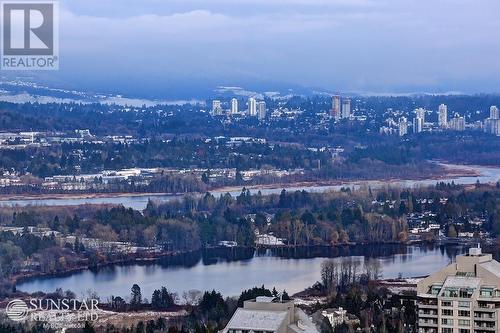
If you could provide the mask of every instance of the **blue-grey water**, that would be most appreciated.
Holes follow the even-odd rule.
[[[221,259],[210,261],[198,259],[185,265],[162,264],[158,263],[143,265],[138,264],[121,266],[106,267],[95,272],[87,270],[62,277],[42,278],[27,281],[17,286],[19,290],[27,292],[45,291],[50,292],[58,288],[74,291],[77,296],[87,296],[89,291],[95,291],[105,301],[110,295],[128,297],[131,287],[135,283],[139,284],[145,297],[149,298],[153,291],[163,286],[181,295],[183,291],[194,290],[202,291],[215,289],[226,296],[235,296],[240,294],[242,290],[257,286],[265,285],[269,288],[276,287],[277,291],[286,289],[290,293],[296,293],[320,280],[321,263],[326,259],[322,257],[296,259],[277,257],[268,250],[264,253],[251,255],[248,259],[231,261]],[[398,251],[390,250],[391,255],[384,255],[385,251],[372,245],[371,256],[374,248],[377,254],[372,258],[380,263],[382,277],[387,278],[424,276],[436,271],[449,264],[458,253],[462,253],[465,249],[460,246],[413,246],[396,246]],[[361,255],[369,253],[364,245],[360,251],[351,251],[356,254],[350,257],[362,263],[366,258]],[[346,260],[346,256],[332,258],[337,261]]]
[[[149,200],[160,202],[164,202],[180,198],[180,195],[164,194],[148,194],[150,195],[108,196],[89,198],[33,199],[0,200],[0,206],[16,206],[38,205],[57,206],[72,205],[95,204],[106,204],[121,205],[138,210],[144,210]],[[250,188],[251,192],[255,193],[260,190],[262,194],[279,194],[284,187],[287,191],[305,190],[311,192],[318,192],[337,191],[344,187],[358,188],[363,187],[381,188],[389,186],[393,187],[410,188],[421,187],[434,185],[439,181],[434,179],[423,179],[421,180],[405,180],[383,181],[374,180],[370,181],[347,181],[337,185],[332,185],[318,186],[314,185],[273,187],[254,187]],[[465,166],[447,165],[451,168],[468,168],[479,172],[481,176],[475,177],[446,177],[438,180],[445,182],[455,182],[455,184],[474,184],[478,180],[482,183],[492,183],[500,180],[500,167]],[[215,196],[228,192],[232,195],[240,195],[241,189],[226,191],[211,191]]]

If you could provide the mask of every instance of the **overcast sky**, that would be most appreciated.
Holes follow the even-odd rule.
[[[61,72],[53,77],[102,86],[115,84],[119,87],[151,87],[168,82],[207,82],[226,85],[236,85],[251,82],[282,82],[310,87],[320,87],[330,91],[387,92],[439,91],[488,92],[500,92],[500,1],[495,0],[179,0],[61,0]]]

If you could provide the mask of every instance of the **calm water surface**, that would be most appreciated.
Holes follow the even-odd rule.
[[[94,204],[106,204],[121,205],[138,210],[144,210],[149,200],[160,202],[166,202],[182,197],[178,195],[172,195],[156,194],[158,195],[115,196],[92,198],[75,198],[53,199],[31,199],[9,200],[0,200],[0,206],[12,206],[43,205],[52,206]],[[369,186],[373,188],[378,188],[390,186],[397,187],[410,188],[433,185],[438,182],[434,179],[426,179],[422,180],[372,181],[349,181],[338,185],[318,186],[288,186],[273,188],[255,188],[251,189],[252,194],[260,191],[264,194],[279,194],[284,187],[287,191],[305,190],[311,192],[318,192],[337,191],[344,187],[358,188],[362,186]],[[478,179],[481,183],[496,182],[500,180],[500,167],[467,166],[447,165],[451,168],[468,168],[476,171],[480,173],[480,177],[449,177],[441,179],[439,181],[450,182],[454,181],[457,184],[474,184]],[[228,192],[234,196],[240,194],[241,189]],[[227,191],[211,191],[216,197]]]
[[[435,246],[437,247],[411,246],[395,246],[384,251],[377,247],[360,246],[340,253],[313,253],[309,255],[318,257],[297,259],[288,257],[279,257],[269,250],[259,253],[251,252],[249,258],[240,260],[227,260],[227,258],[202,256],[191,258],[183,263],[160,262],[155,264],[106,267],[96,272],[90,271],[79,272],[65,277],[34,279],[18,285],[19,290],[30,292],[40,291],[49,292],[59,288],[74,291],[78,296],[87,295],[89,288],[105,299],[111,295],[128,297],[132,284],[136,283],[141,286],[144,297],[150,298],[153,290],[164,286],[180,294],[184,291],[194,289],[203,291],[215,289],[227,296],[239,295],[243,289],[264,285],[270,288],[274,286],[279,290],[285,289],[292,294],[300,291],[320,280],[320,266],[327,256],[342,255],[332,260],[341,261],[349,257],[363,262],[368,255],[379,261],[384,279],[401,276],[414,277],[427,275],[440,269],[450,263],[456,255],[466,250],[462,246]]]

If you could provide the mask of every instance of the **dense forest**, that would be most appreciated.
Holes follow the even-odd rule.
[[[440,225],[450,237],[456,237],[458,232],[472,230],[469,222],[478,217],[485,220],[481,230],[490,232],[494,238],[500,236],[500,186],[478,185],[471,188],[449,184],[438,184],[434,188],[409,190],[391,189],[373,191],[369,188],[353,191],[346,189],[339,192],[323,193],[309,193],[305,191],[288,192],[283,190],[281,194],[264,196],[259,193],[252,195],[245,189],[236,197],[227,194],[216,197],[209,193],[199,197],[186,197],[181,200],[158,204],[150,201],[144,213],[121,207],[80,206],[76,208],[66,207],[50,207],[2,208],[0,214],[0,225],[26,229],[30,227],[48,228],[63,235],[71,235],[77,239],[71,243],[61,243],[60,237],[35,235],[28,232],[17,234],[7,231],[0,233],[0,274],[6,281],[20,272],[29,260],[37,262],[39,273],[56,273],[83,266],[90,267],[128,258],[124,253],[85,248],[82,238],[98,239],[103,242],[126,242],[143,247],[159,247],[165,252],[186,252],[215,247],[222,241],[234,241],[240,247],[255,247],[257,234],[270,234],[282,239],[286,247],[314,246],[331,246],[354,243],[405,243],[409,236],[408,216],[432,211],[435,223]],[[434,235],[430,234],[426,240],[431,241]]]

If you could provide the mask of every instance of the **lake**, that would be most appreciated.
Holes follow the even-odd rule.
[[[466,248],[458,245],[414,245],[410,246],[400,245],[358,245],[332,248],[328,247],[295,251],[291,250],[244,250],[240,253],[233,253],[231,249],[222,249],[161,260],[154,263],[112,266],[93,271],[87,270],[61,277],[41,278],[26,281],[17,285],[18,290],[29,292],[41,291],[50,292],[58,288],[74,291],[77,296],[87,296],[89,288],[97,293],[103,300],[112,295],[126,297],[130,295],[131,286],[136,282],[142,289],[143,297],[150,299],[153,290],[164,286],[180,295],[185,291],[194,289],[202,291],[215,289],[226,296],[235,296],[240,294],[242,290],[262,285],[279,290],[285,290],[292,294],[300,291],[320,280],[321,263],[327,258],[340,261],[350,258],[362,262],[367,258],[372,258],[380,263],[383,278],[396,278],[400,274],[405,277],[414,277],[423,276],[439,270],[454,260],[455,256],[465,252]]]

